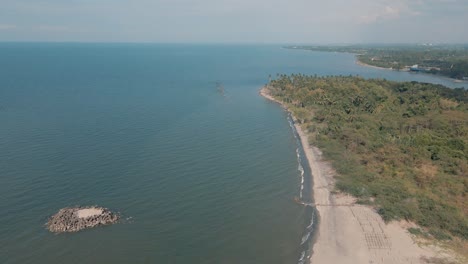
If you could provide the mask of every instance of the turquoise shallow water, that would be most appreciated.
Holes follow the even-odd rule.
[[[0,263],[160,263],[297,263],[308,243],[307,237],[312,211],[294,203],[293,198],[300,195],[301,173],[298,169],[298,143],[292,131],[286,114],[280,107],[258,96],[258,89],[277,73],[334,74],[358,74],[368,77],[380,77],[397,80],[416,80],[458,86],[450,81],[429,76],[378,70],[355,65],[353,55],[290,50],[275,46],[114,44],[83,44],[1,43],[0,51]],[[65,205],[102,205],[122,213],[126,223],[70,234],[54,235],[47,232],[43,226],[49,216]],[[308,167],[303,165],[305,172],[305,197],[309,196]],[[216,82],[223,82],[225,97],[216,90]]]

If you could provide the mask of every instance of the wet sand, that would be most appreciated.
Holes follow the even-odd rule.
[[[433,246],[421,247],[413,240],[406,228],[412,224],[405,222],[393,222],[386,224],[372,207],[355,204],[355,198],[348,195],[334,192],[334,178],[335,172],[330,163],[324,159],[320,150],[308,143],[307,135],[299,125],[295,123],[296,129],[300,137],[313,176],[313,196],[319,215],[319,222],[317,234],[312,248],[311,263],[366,263],[381,264],[428,263],[424,260],[436,257],[450,257],[439,248]],[[286,106],[269,95],[264,87],[260,92],[263,97],[278,103],[287,110]]]

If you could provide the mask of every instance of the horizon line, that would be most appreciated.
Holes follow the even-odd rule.
[[[280,43],[282,42],[218,42],[214,41],[210,42],[181,42],[173,41],[175,42],[157,41],[72,41],[61,41],[49,40],[45,41],[33,40],[0,40],[0,43],[16,43],[20,44],[22,43],[61,44],[158,44],[181,45],[274,45],[297,46],[339,46],[362,45],[422,45],[426,44],[439,45],[468,45],[468,42],[322,42],[316,43],[286,42]]]

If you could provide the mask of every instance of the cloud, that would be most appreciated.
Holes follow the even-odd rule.
[[[113,41],[194,42],[259,42],[324,43],[358,42],[367,41],[371,42],[388,40],[381,35],[392,35],[391,41],[417,41],[421,39],[436,40],[442,38],[442,32],[445,41],[468,42],[468,30],[464,27],[468,22],[468,0],[293,0],[203,0],[68,0],[1,0],[0,17],[6,24],[0,24],[0,41],[5,40],[37,39],[44,40]],[[446,30],[454,27],[458,30]]]
[[[418,0],[414,1],[406,0],[395,0],[391,1],[385,0],[377,0],[372,4],[369,3],[365,6],[368,8],[362,8],[360,13],[366,13],[359,17],[358,22],[361,24],[370,24],[387,20],[394,20],[411,17],[419,16],[431,9],[431,6],[436,2],[440,3],[444,3],[450,1],[458,1],[456,0]]]
[[[390,19],[396,19],[400,17],[401,10],[398,8],[390,6],[384,6],[382,10],[378,11],[376,11],[368,15],[364,15],[360,17],[360,22],[366,24],[375,22],[379,20]]]
[[[17,26],[12,24],[0,24],[0,30],[9,30],[17,28]]]

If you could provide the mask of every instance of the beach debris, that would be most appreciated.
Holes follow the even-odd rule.
[[[117,223],[120,217],[118,214],[112,212],[106,208],[95,206],[80,206],[76,207],[70,207],[64,208],[59,210],[55,215],[51,216],[46,224],[47,228],[50,232],[56,233],[71,232],[76,232],[84,229],[91,228],[103,225],[107,225]]]

